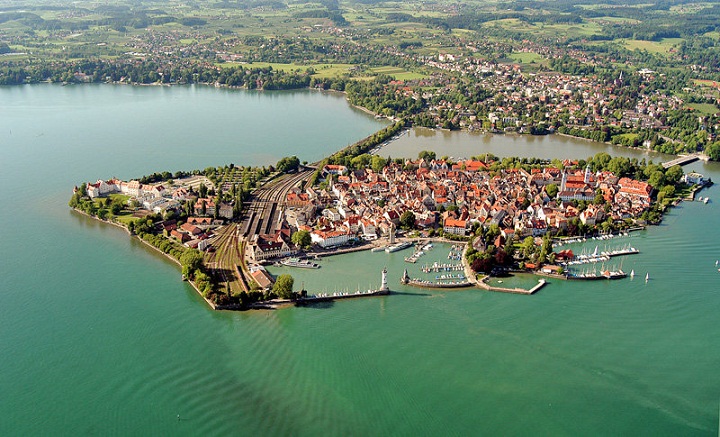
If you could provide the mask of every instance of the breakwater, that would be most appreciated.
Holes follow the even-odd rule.
[[[489,276],[484,276],[477,284],[478,286],[486,290],[506,293],[517,294],[531,295],[535,293],[546,285],[548,284],[544,279],[540,279],[536,285],[529,289],[517,288],[508,288],[502,287],[492,286],[487,283],[489,280]]]

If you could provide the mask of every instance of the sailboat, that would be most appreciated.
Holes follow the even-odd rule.
[[[646,273],[645,281],[647,281],[645,282],[649,281],[649,273]]]
[[[635,274],[634,270],[635,269],[631,270],[630,277],[633,278],[634,278]]]

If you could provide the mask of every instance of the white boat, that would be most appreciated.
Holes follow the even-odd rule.
[[[301,260],[298,258],[289,258],[281,261],[280,260],[280,264],[291,267],[307,268],[311,268],[316,269],[321,266],[308,260]]]
[[[410,247],[414,243],[410,242],[402,242],[397,244],[389,246],[385,248],[385,252],[390,253],[391,253]]]
[[[630,277],[633,278],[634,278],[635,274],[634,270],[635,269],[631,270]]]
[[[707,197],[703,200],[704,204],[707,204],[709,201],[709,197]]]
[[[647,281],[645,282],[649,281],[650,277],[649,279],[649,273],[646,273],[645,281]]]

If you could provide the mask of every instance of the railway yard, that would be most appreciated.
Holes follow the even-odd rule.
[[[207,253],[205,261],[206,265],[220,281],[219,289],[234,294],[244,291],[249,291],[249,274],[244,258],[244,246],[254,235],[263,234],[271,234],[278,230],[284,207],[284,201],[290,189],[305,182],[312,175],[312,170],[305,170],[297,173],[283,175],[273,180],[254,191],[249,201],[244,205],[243,218],[239,224],[231,223],[217,230],[212,243],[216,251]]]

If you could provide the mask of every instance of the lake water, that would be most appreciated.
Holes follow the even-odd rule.
[[[0,269],[0,435],[230,435],[424,435],[483,434],[717,435],[720,392],[719,274],[714,261],[720,257],[717,204],[685,203],[668,214],[662,225],[616,241],[630,242],[643,253],[623,259],[623,268],[653,278],[589,283],[554,281],[532,297],[476,291],[432,291],[398,285],[403,268],[419,269],[402,261],[406,253],[360,253],[325,259],[319,271],[291,270],[297,283],[317,292],[378,286],[381,269],[387,265],[394,294],[312,307],[239,313],[212,311],[180,277],[178,268],[117,229],[77,215],[66,208],[72,186],[99,177],[131,178],[156,171],[201,168],[213,165],[271,164],[289,153],[311,162],[384,126],[335,95],[307,92],[256,93],[199,87],[39,86],[0,88],[0,220],[4,254]],[[518,155],[525,146],[532,155],[555,151],[563,157],[586,158],[607,146],[555,137],[481,137],[456,132],[436,144],[453,157],[468,154],[457,142],[501,156]],[[720,165],[698,163],[688,166],[720,180]],[[411,133],[386,149],[408,147]],[[440,244],[426,256],[442,258],[445,249]],[[702,193],[720,201],[720,191],[714,187]],[[513,153],[499,153],[511,138]],[[530,284],[534,279],[509,279]]]
[[[601,152],[617,156],[658,161],[666,161],[670,157],[656,152],[628,148],[559,135],[535,136],[514,134],[504,135],[489,134],[477,132],[462,132],[421,128],[413,128],[377,153],[383,156],[416,158],[419,152],[425,150],[434,151],[438,157],[447,156],[458,159],[479,156],[488,153],[500,157],[516,156],[549,159],[584,159]]]

